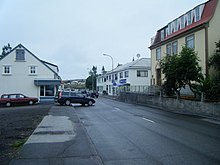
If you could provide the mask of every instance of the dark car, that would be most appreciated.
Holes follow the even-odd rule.
[[[95,100],[91,98],[89,98],[85,96],[80,93],[75,92],[71,91],[60,91],[57,94],[56,98],[55,96],[55,102],[57,102],[61,105],[71,105],[71,103],[78,103],[84,106],[86,104],[90,106],[94,104],[95,102]]]
[[[89,96],[93,98],[98,98],[99,97],[99,93],[95,91],[93,91],[89,93]]]
[[[0,104],[9,107],[13,105],[22,105],[27,104],[32,105],[36,103],[37,101],[38,103],[38,98],[32,97],[28,97],[22,94],[18,93],[14,94],[3,94],[0,99]]]

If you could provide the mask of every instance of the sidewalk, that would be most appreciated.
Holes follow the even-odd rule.
[[[101,160],[98,155],[84,128],[81,124],[75,112],[75,108],[70,106],[71,107],[63,106],[53,106],[50,110],[49,115],[44,117],[44,118],[33,133],[29,138],[20,151],[19,158],[15,159],[10,162],[10,165],[73,165],[98,165],[102,164]]]

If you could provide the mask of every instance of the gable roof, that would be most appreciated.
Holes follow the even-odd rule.
[[[218,2],[218,0],[210,0],[206,2],[199,5],[192,9],[192,10],[197,8],[198,7],[204,5],[203,12],[201,14],[201,19],[199,21],[195,21],[191,23],[193,24],[187,25],[183,28],[178,30],[177,31],[170,34],[165,37],[163,41],[161,38],[161,30],[164,30],[169,26],[167,25],[157,31],[155,38],[152,44],[149,48],[151,49],[156,47],[161,44],[168,41],[169,40],[191,30],[201,27],[204,27],[206,23],[210,21],[213,16],[215,12],[216,7]],[[191,11],[190,9],[189,11],[177,18],[177,19],[180,18],[186,14]],[[174,20],[170,22],[170,23],[174,21]]]
[[[127,63],[123,65],[121,65],[117,67],[111,71],[107,72],[108,73],[106,74],[111,73],[117,72],[129,69],[136,69],[140,68],[151,69],[151,59],[149,58],[141,58],[139,59],[138,59],[134,61]]]
[[[56,72],[51,68],[46,64],[48,64],[58,68],[58,66],[54,64],[41,60],[35,55],[20,43],[21,44],[19,44],[4,55],[0,60],[0,61],[4,59],[4,58],[10,54],[10,53],[18,48],[22,48],[26,50],[28,52],[41,63],[54,73],[56,76],[60,77],[57,72]]]

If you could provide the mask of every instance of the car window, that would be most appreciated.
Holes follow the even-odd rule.
[[[2,95],[1,98],[8,98],[8,95]]]
[[[24,95],[19,94],[15,96],[17,97],[15,98],[24,98]]]
[[[62,92],[62,95],[66,95],[69,96],[69,92]]]
[[[71,92],[71,96],[76,96],[76,93]]]
[[[16,98],[16,95],[9,95],[9,98]]]

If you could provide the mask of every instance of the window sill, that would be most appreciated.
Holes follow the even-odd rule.
[[[15,60],[15,62],[27,62],[24,60]]]
[[[9,73],[11,74],[7,74],[3,73],[2,76],[11,76],[13,74]]]
[[[37,74],[29,74],[29,76],[37,76]]]

